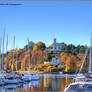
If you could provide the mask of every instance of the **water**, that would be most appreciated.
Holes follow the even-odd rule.
[[[0,86],[0,92],[29,92],[34,91],[32,92],[39,91],[63,91],[65,87],[66,84],[70,84],[71,83],[71,79],[76,76],[74,75],[67,75],[53,74],[41,74],[40,76],[40,80],[38,81],[33,81],[25,83],[21,84],[23,83],[17,84],[12,85],[14,84],[10,85],[8,85]]]

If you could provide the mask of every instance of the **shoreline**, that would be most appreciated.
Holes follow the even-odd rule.
[[[33,72],[31,73],[42,74],[77,74],[75,73],[71,73],[59,72],[49,72],[37,71],[15,71],[18,72],[23,73],[27,73],[31,72],[29,73]]]

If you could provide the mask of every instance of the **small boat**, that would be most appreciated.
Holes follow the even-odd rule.
[[[26,74],[22,74],[22,75],[21,79],[25,82],[30,82],[32,80],[30,76],[31,75]]]
[[[19,79],[9,78],[5,79],[4,78],[4,83],[7,84],[18,84],[19,83]]]
[[[5,85],[6,84],[16,84],[21,82],[22,81],[19,76],[18,78],[17,75],[15,72],[13,72],[6,74],[6,76],[4,78]]]
[[[39,84],[39,80],[35,81],[31,81],[29,84],[29,88],[31,86],[35,86]]]
[[[14,89],[18,86],[14,84],[11,85],[9,84],[7,85],[3,88],[8,89]]]
[[[24,84],[9,84],[3,87],[6,89],[14,89],[23,85]]]
[[[29,73],[32,81],[37,80],[41,79],[40,78],[40,76],[35,73],[31,73],[33,72]]]
[[[2,77],[3,79],[5,75],[6,77],[6,75],[5,71],[0,71],[0,79]]]
[[[5,72],[3,75],[3,72],[0,72],[0,85],[4,85],[5,84],[4,81],[4,76]]]
[[[0,80],[0,85],[4,85],[5,83],[1,77]]]
[[[60,71],[59,74],[63,74],[64,73]]]

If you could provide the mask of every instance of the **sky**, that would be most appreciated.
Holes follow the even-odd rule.
[[[41,41],[45,43],[48,47],[53,42],[53,38],[57,38],[57,42],[64,42],[67,44],[71,44],[71,43],[77,46],[78,45],[85,45],[85,44],[89,45],[90,43],[90,36],[92,32],[92,1],[64,1],[26,1],[16,2],[2,1],[1,3],[20,3],[23,5],[12,6],[14,5],[0,5],[0,36],[2,39],[3,33],[4,28],[6,30],[4,35],[8,35],[9,39],[8,40],[9,44],[8,49],[12,49],[13,47],[13,39],[15,34],[16,39],[15,43],[15,47],[22,48],[27,44],[27,39],[29,38],[30,41],[36,42]]]

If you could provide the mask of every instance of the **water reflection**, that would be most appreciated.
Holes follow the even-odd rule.
[[[71,78],[75,76],[71,76],[71,74],[69,77],[69,74],[67,78],[65,74],[65,76],[63,75],[55,75],[55,74],[53,75],[49,74],[51,75],[47,74],[46,74],[44,75],[40,75],[40,80],[36,81],[27,82],[23,84],[21,83],[22,84],[8,85],[0,86],[0,92],[27,92],[42,91],[63,91],[65,87],[66,84],[70,84],[71,82]]]
[[[55,76],[53,77],[42,77],[40,78],[40,82],[39,86],[40,84],[40,89],[42,89],[42,91],[63,91],[65,87],[66,84],[70,84],[71,82],[71,78],[69,77],[59,77]]]

